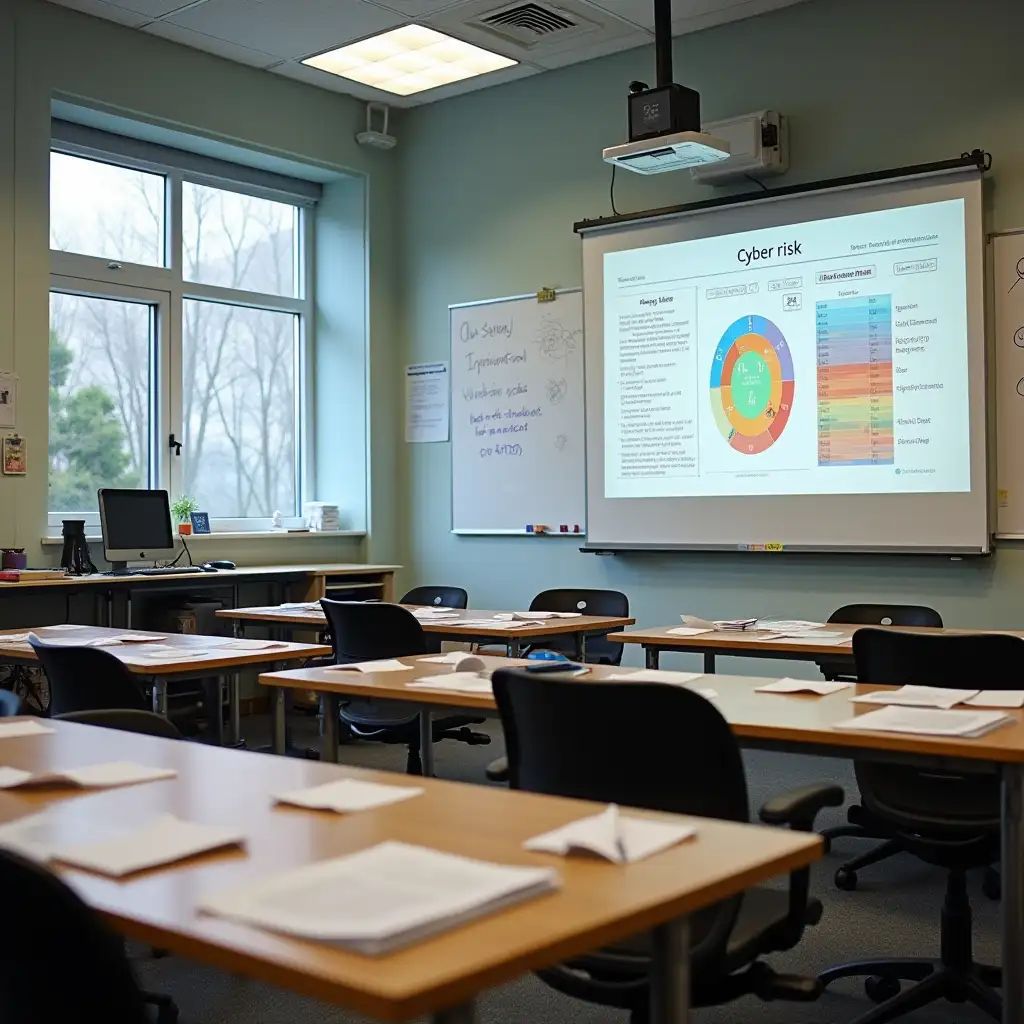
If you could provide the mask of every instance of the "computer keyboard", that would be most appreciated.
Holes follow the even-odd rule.
[[[198,574],[204,571],[198,567],[183,566],[181,567],[161,567],[119,570],[113,570],[105,574],[112,576],[130,576],[134,575],[155,576],[194,574]]]

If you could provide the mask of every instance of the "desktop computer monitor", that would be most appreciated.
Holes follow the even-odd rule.
[[[176,555],[172,529],[168,493],[162,490],[100,488],[98,492],[99,509],[104,556],[116,568],[125,568],[128,560],[149,561],[172,558]]]

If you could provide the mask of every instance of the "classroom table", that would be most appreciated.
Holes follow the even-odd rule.
[[[713,688],[717,695],[714,700],[742,747],[829,757],[897,761],[940,771],[964,768],[998,774],[1002,785],[1001,821],[1003,930],[1002,949],[1004,1024],[1024,1024],[1024,710],[1008,711],[1014,722],[978,738],[966,739],[836,730],[836,723],[876,709],[876,705],[850,704],[850,695],[891,688],[860,684],[827,696],[766,694],[753,692],[769,679],[762,677],[710,675],[696,677],[686,685],[694,689]],[[261,684],[279,688],[294,687],[342,695],[409,701],[420,704],[429,735],[429,709],[440,706],[493,714],[496,708],[492,694],[409,688],[412,679],[452,672],[452,667],[425,663],[421,659],[400,659],[411,666],[408,672],[363,673],[306,669],[261,674]],[[594,665],[581,680],[599,680],[631,670]],[[420,751],[426,771],[426,746]]]
[[[280,662],[306,661],[311,658],[329,656],[332,648],[321,645],[283,642],[270,648],[255,651],[227,650],[203,658],[181,657],[175,659],[174,652],[166,652],[168,656],[146,664],[125,660],[126,666],[136,675],[149,682],[152,688],[152,704],[154,712],[167,715],[167,684],[170,679],[180,680],[214,675],[227,676],[229,713],[228,742],[240,742],[240,687],[239,670],[249,667],[270,665]],[[0,662],[33,665],[39,661],[28,641],[12,643],[3,640],[10,633],[34,632],[44,641],[56,639],[86,642],[103,637],[129,635],[162,637],[158,642],[183,651],[216,648],[231,641],[230,637],[117,629],[109,627],[85,626],[70,629],[65,626],[42,626],[13,631],[0,631]],[[117,646],[100,648],[123,660],[137,655],[146,644],[129,643]]]
[[[149,576],[131,573],[113,575],[99,573],[50,579],[0,583],[0,598],[23,596],[27,593],[74,591],[94,592],[105,604],[105,625],[114,625],[114,595],[122,593],[128,596],[126,626],[131,626],[131,594],[136,590],[231,587],[233,604],[238,605],[239,586],[245,583],[275,583],[292,588],[295,600],[316,600],[326,595],[332,585],[350,591],[364,589],[367,595],[384,600],[393,600],[393,576],[401,566],[351,563],[318,563],[320,564],[240,566],[235,569],[207,572],[197,568],[194,573]]]
[[[645,628],[609,634],[607,640],[627,644],[640,644],[644,649],[647,668],[658,668],[661,653],[701,653],[704,657],[704,672],[715,672],[716,655],[848,664],[848,671],[853,675],[852,636],[860,628],[892,629],[902,632],[953,635],[992,633],[1024,637],[1024,631],[923,627],[913,627],[828,623],[820,628],[826,631],[842,632],[843,640],[836,644],[822,644],[796,637],[777,640],[763,639],[774,631],[766,630],[727,631],[718,630],[693,636],[675,636],[668,631],[678,626]]]
[[[574,638],[577,648],[576,657],[585,658],[587,637],[602,636],[614,630],[622,629],[636,621],[632,618],[582,615],[571,618],[546,619],[541,622],[524,624],[520,629],[502,629],[498,624],[491,628],[481,625],[461,626],[458,621],[492,619],[496,622],[495,616],[506,613],[484,610],[456,610],[460,619],[441,622],[420,620],[424,631],[442,640],[469,642],[498,642],[507,645],[510,657],[518,657],[524,647],[554,636]],[[321,609],[256,607],[217,610],[217,617],[232,620],[240,634],[246,623],[261,623],[291,630],[302,629],[326,629],[326,618]],[[411,611],[418,606],[405,605]]]
[[[421,796],[367,812],[339,815],[274,805],[273,794],[348,777],[407,786],[408,777],[55,722],[56,734],[0,740],[4,764],[32,771],[57,770],[120,759],[177,770],[177,778],[90,794],[68,788],[0,792],[0,822],[45,809],[53,816],[56,839],[86,818],[138,822],[167,811],[189,821],[239,827],[247,836],[245,848],[217,852],[116,880],[79,870],[61,869],[60,874],[89,905],[125,936],[188,958],[386,1021],[403,1021],[429,1013],[436,1024],[470,1024],[477,995],[529,972],[641,932],[652,932],[652,1024],[684,1024],[688,1017],[688,916],[771,878],[805,866],[821,857],[822,843],[814,834],[707,819],[682,819],[698,825],[696,838],[626,867],[583,857],[558,857],[523,850],[524,840],[599,810],[599,804],[423,778]],[[357,851],[387,840],[398,840],[493,862],[556,867],[561,877],[560,889],[384,956],[366,956],[310,941],[304,941],[197,912],[197,903],[207,893]],[[681,820],[674,816],[637,811],[646,816]]]

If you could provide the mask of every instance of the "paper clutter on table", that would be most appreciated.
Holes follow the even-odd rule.
[[[410,670],[410,666],[395,659],[381,659],[381,660],[358,662],[343,664],[339,664],[327,666],[329,670],[344,670],[365,673],[400,671]]]
[[[1001,711],[982,711],[952,710],[890,705],[861,715],[845,722],[837,723],[833,728],[857,731],[876,731],[904,733],[927,736],[940,736],[966,738],[977,738],[1014,720]]]
[[[808,693],[820,695],[827,695],[850,687],[852,683],[817,680],[805,680],[786,677],[756,687],[755,692],[789,694]]]
[[[312,809],[333,811],[339,813],[357,812],[385,806],[418,796],[423,793],[423,788],[387,785],[356,779],[342,779],[307,788],[278,794],[274,797],[277,802]]]
[[[0,767],[0,789],[9,789],[27,786],[60,785],[70,785],[82,788],[108,788],[173,778],[178,774],[172,769],[154,768],[127,761],[119,761],[57,771],[35,773],[11,767]]]
[[[962,702],[974,697],[980,692],[976,689],[962,689],[920,685],[906,685],[894,690],[881,690],[855,696],[850,699],[852,703],[887,705],[896,705],[910,707],[949,709]]]
[[[599,814],[577,820],[559,828],[527,840],[523,847],[532,851],[567,855],[579,852],[591,853],[615,863],[631,863],[644,859],[694,836],[697,831],[696,827],[672,822],[622,815],[617,805],[613,804]]]

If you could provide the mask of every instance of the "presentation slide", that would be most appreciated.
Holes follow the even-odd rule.
[[[971,488],[967,286],[964,200],[955,199],[604,254],[604,371],[605,497],[628,498],[969,492]]]

